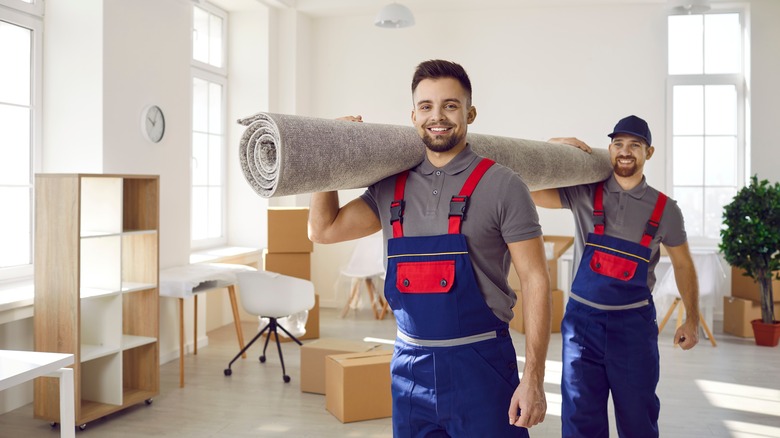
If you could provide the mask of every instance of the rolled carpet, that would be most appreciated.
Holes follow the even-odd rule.
[[[385,178],[415,166],[423,160],[426,148],[413,127],[370,123],[360,123],[300,116],[265,113],[259,113],[237,121],[246,127],[240,142],[240,163],[245,177],[256,193],[265,198],[308,193],[366,187]],[[474,151],[516,171],[532,190],[589,183],[606,179],[612,171],[607,149],[594,149],[591,155],[571,146],[489,135],[468,133],[468,139]]]

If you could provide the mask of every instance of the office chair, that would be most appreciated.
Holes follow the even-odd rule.
[[[268,318],[269,322],[230,362],[228,366],[224,371],[224,375],[229,377],[232,373],[231,366],[259,338],[268,330],[262,355],[258,358],[262,364],[266,362],[266,350],[272,335],[275,339],[281,363],[284,383],[290,382],[290,378],[286,373],[278,332],[279,328],[291,339],[299,345],[303,344],[283,326],[278,323],[277,319],[310,309],[314,306],[315,293],[313,283],[306,280],[266,271],[254,271],[236,273],[240,292],[240,297],[243,308],[249,313],[261,317]]]
[[[339,273],[344,276],[352,279],[350,295],[341,313],[343,319],[351,307],[357,307],[361,283],[365,284],[375,318],[383,319],[388,310],[388,306],[381,294],[377,292],[374,282],[374,278],[385,275],[383,237],[381,231],[358,240],[348,263]]]

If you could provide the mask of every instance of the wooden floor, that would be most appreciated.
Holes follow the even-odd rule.
[[[81,437],[124,437],[157,436],[198,438],[203,437],[277,437],[292,438],[315,437],[392,437],[390,418],[343,424],[325,410],[324,396],[299,392],[300,355],[298,347],[291,343],[283,344],[285,363],[292,382],[283,384],[279,361],[275,350],[270,350],[265,365],[258,362],[261,347],[253,346],[247,359],[235,362],[232,377],[224,377],[223,370],[238,350],[232,325],[209,332],[209,345],[186,357],[186,388],[178,388],[178,361],[172,361],[161,366],[161,393],[149,406],[142,404],[88,424],[85,430],[76,434]],[[658,392],[662,405],[660,425],[662,437],[696,438],[701,437],[761,438],[780,437],[780,348],[757,347],[752,340],[724,335],[716,322],[715,335],[719,345],[714,349],[705,339],[693,350],[685,352],[671,346],[673,323],[663,332],[661,341],[662,373]],[[395,324],[392,317],[376,322],[370,310],[359,310],[340,320],[336,309],[321,309],[321,336],[354,339],[370,336],[389,339],[394,338]],[[546,386],[549,408],[545,422],[531,430],[531,437],[560,437],[560,334],[553,334],[548,357]],[[0,416],[0,437],[58,437],[60,431],[33,417],[31,404]],[[513,333],[519,356],[523,356],[524,335]],[[245,333],[253,333],[258,326],[246,323],[244,327]]]

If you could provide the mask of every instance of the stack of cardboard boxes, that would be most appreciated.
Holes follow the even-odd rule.
[[[760,286],[751,278],[743,275],[744,271],[732,267],[731,296],[724,297],[724,305],[723,328],[724,332],[738,336],[750,338],[754,337],[751,321],[761,318],[761,307]],[[776,313],[780,308],[780,294],[776,291],[780,291],[780,280],[773,280],[772,286],[775,300],[774,304]]]
[[[263,266],[264,270],[307,280],[311,280],[311,254],[313,250],[313,244],[308,238],[307,223],[309,210],[305,207],[269,207],[268,212],[268,247],[263,252]],[[298,339],[314,339],[319,338],[319,296],[315,294],[315,306],[309,310],[306,326],[306,333]]]
[[[552,307],[551,330],[554,334],[561,331],[561,324],[564,310],[563,305],[563,291],[558,288],[558,260],[563,254],[574,242],[574,238],[570,236],[544,236],[545,245],[552,246],[552,251],[548,255],[548,268],[550,276],[550,284],[552,291]],[[508,278],[510,287],[514,290],[517,295],[517,302],[513,310],[514,316],[510,323],[511,328],[521,333],[525,333],[523,317],[522,294],[520,290],[520,281],[513,265]]]
[[[343,423],[388,417],[392,416],[390,376],[390,362],[392,355],[392,347],[378,343],[339,339],[324,338],[306,344],[301,347],[301,368],[300,383],[301,391],[325,395],[325,405],[327,410]]]

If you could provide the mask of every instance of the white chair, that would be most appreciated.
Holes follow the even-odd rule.
[[[360,285],[365,284],[374,314],[376,319],[383,319],[389,307],[381,295],[377,293],[374,280],[385,273],[384,260],[384,247],[382,231],[362,238],[357,241],[350,258],[349,263],[339,272],[343,276],[351,278],[351,286],[350,295],[341,313],[341,318],[345,317],[352,306],[356,308],[359,300]]]
[[[713,298],[726,277],[722,267],[718,253],[713,251],[705,252],[692,251],[691,254],[696,271],[699,289],[700,307],[703,300]],[[658,327],[660,333],[677,307],[678,310],[675,329],[681,327],[684,310],[674,276],[674,268],[668,268],[656,287],[656,292],[660,295],[669,295],[675,298]],[[716,341],[706,321],[706,315],[700,311],[700,323],[712,345],[717,346]]]
[[[282,368],[284,383],[290,382],[290,377],[286,374],[278,331],[279,328],[298,344],[303,344],[283,326],[277,323],[277,319],[310,309],[315,305],[315,295],[313,283],[306,280],[266,271],[255,271],[253,272],[240,272],[236,274],[240,292],[240,299],[243,307],[248,313],[261,317],[268,318],[269,322],[230,362],[228,366],[224,371],[224,375],[229,377],[232,373],[231,366],[259,338],[268,331],[262,355],[258,358],[262,364],[266,359],[266,350],[272,334],[275,338]]]

